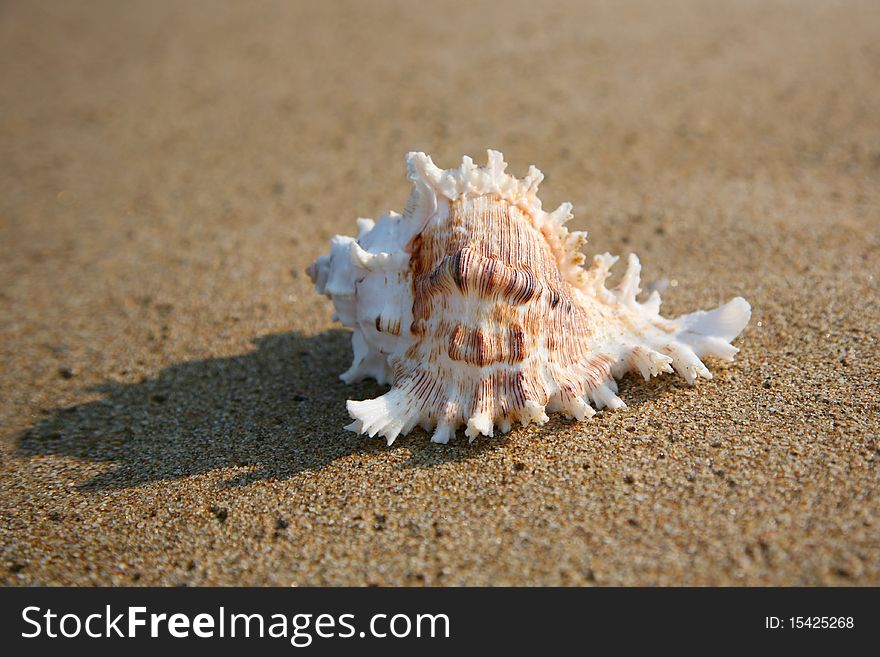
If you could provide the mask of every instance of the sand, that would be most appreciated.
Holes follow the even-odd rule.
[[[382,3],[108,2],[4,3],[0,11],[0,542],[0,576],[5,584],[320,585],[880,585],[880,302],[880,4],[863,2]],[[391,446],[346,432],[345,400],[373,397],[383,389],[369,382],[348,387],[337,378],[350,362],[349,336],[331,321],[331,304],[315,293],[303,271],[336,232],[353,233],[355,218],[402,208],[409,191],[402,164],[405,151],[424,150],[449,167],[469,153],[481,162],[487,147],[503,150],[513,172],[542,167],[544,205],[574,202],[573,228],[590,230],[588,252],[639,253],[645,280],[668,279],[664,310],[672,316],[744,295],[755,309],[734,364],[710,362],[715,378],[690,387],[676,377],[621,382],[626,408],[579,424],[560,418],[497,438],[437,446],[421,430]]]

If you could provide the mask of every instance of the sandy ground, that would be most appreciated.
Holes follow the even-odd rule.
[[[634,3],[417,3],[5,2],[0,6],[0,421],[0,576],[6,584],[311,584],[400,585],[519,584],[880,584],[880,302],[880,5],[876,2],[646,2]],[[303,271],[336,232],[353,233],[355,218],[402,208],[409,191],[402,160],[406,150],[424,150],[449,167],[469,153],[481,162],[487,147],[502,149],[517,174],[533,162],[545,171],[544,204],[575,203],[574,227],[591,231],[588,252],[639,253],[646,279],[670,279],[663,306],[672,316],[744,295],[755,309],[735,364],[710,363],[717,378],[691,388],[675,377],[623,380],[620,393],[629,406],[578,425],[555,416],[546,427],[516,430],[507,437],[436,446],[420,431],[392,446],[346,432],[345,400],[376,396],[378,384],[345,385],[336,377],[350,362],[349,336],[331,322],[331,303],[314,293]]]

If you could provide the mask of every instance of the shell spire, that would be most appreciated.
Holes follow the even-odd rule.
[[[515,422],[544,424],[554,410],[581,421],[595,414],[594,408],[623,408],[615,380],[632,370],[647,378],[674,370],[692,384],[700,377],[712,378],[701,358],[732,359],[738,350],[731,343],[750,320],[750,305],[741,297],[711,311],[700,311],[672,319],[661,317],[658,292],[639,302],[641,262],[631,254],[623,278],[612,290],[605,283],[617,256],[597,254],[589,267],[584,267],[585,232],[569,232],[565,225],[572,217],[572,204],[564,203],[552,212],[544,212],[537,192],[544,175],[533,165],[522,180],[509,174],[501,152],[489,150],[486,166],[478,166],[466,155],[458,168],[443,170],[421,151],[406,155],[407,175],[414,188],[403,214],[388,213],[376,221],[358,219],[358,238],[336,236],[329,252],[307,269],[319,292],[333,299],[337,319],[352,330],[353,364],[341,377],[349,384],[370,377],[392,388],[377,399],[346,402],[353,421],[347,428],[362,434],[383,436],[390,443],[419,426],[432,433],[432,441],[446,443],[460,426],[468,438],[509,431]]]

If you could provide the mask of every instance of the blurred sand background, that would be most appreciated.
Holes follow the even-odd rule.
[[[246,2],[3,2],[0,6],[0,550],[0,576],[6,584],[131,584],[420,585],[501,584],[643,585],[880,584],[880,302],[880,2],[860,2]],[[456,166],[464,153],[483,163],[487,146],[503,150],[512,172],[523,175],[532,162],[545,171],[544,206],[574,202],[573,228],[590,230],[588,252],[639,253],[645,281],[667,277],[664,311],[672,316],[744,295],[755,309],[735,364],[709,363],[717,378],[690,388],[679,378],[624,379],[620,394],[629,407],[577,425],[555,415],[546,427],[516,430],[507,437],[437,446],[419,431],[389,447],[344,431],[346,401],[380,394],[377,384],[344,385],[337,377],[350,363],[349,336],[331,322],[331,303],[313,291],[303,271],[337,232],[353,233],[355,218],[401,209],[409,192],[402,159],[407,150],[425,150],[442,166]]]

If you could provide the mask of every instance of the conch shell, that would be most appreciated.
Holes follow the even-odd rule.
[[[667,319],[659,315],[660,295],[655,291],[640,303],[640,260],[631,254],[621,284],[610,290],[604,284],[617,257],[597,254],[589,268],[583,268],[586,232],[569,232],[564,224],[573,216],[569,202],[547,214],[536,194],[544,175],[533,165],[522,181],[506,173],[502,153],[490,150],[486,167],[478,167],[466,156],[458,169],[440,170],[424,152],[410,152],[406,158],[408,178],[415,186],[402,215],[392,212],[375,221],[358,218],[359,237],[334,236],[329,255],[321,257],[307,269],[319,292],[333,299],[337,319],[352,330],[353,364],[340,378],[349,384],[370,377],[392,388],[377,399],[346,402],[353,423],[345,427],[358,433],[384,436],[389,444],[418,425],[433,433],[432,441],[445,444],[462,424],[471,441],[480,434],[492,436],[495,426],[507,433],[514,422],[544,424],[553,410],[582,421],[595,413],[592,407],[617,409],[626,405],[617,395],[615,379],[634,369],[647,378],[673,369],[689,382],[712,376],[700,359],[709,355],[730,361],[739,350],[730,344],[750,320],[751,306],[740,296],[713,310]]]

